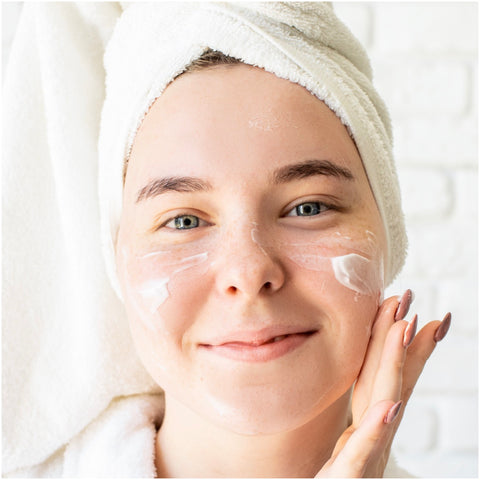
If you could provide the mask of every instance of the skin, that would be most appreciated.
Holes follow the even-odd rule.
[[[329,265],[329,258],[355,253],[367,259],[372,272],[381,268],[386,249],[385,232],[358,153],[344,126],[325,105],[301,87],[254,67],[244,66],[218,67],[179,77],[153,104],[136,136],[125,181],[123,213],[117,240],[117,263],[132,334],[139,355],[146,368],[166,393],[166,414],[157,438],[156,464],[158,476],[357,476],[381,476],[400,416],[393,423],[385,424],[384,417],[400,398],[406,400],[434,345],[433,334],[439,322],[432,322],[423,329],[407,351],[403,344],[407,321],[393,322],[399,299],[390,298],[381,305],[382,283],[376,283],[369,294],[360,294],[339,283]],[[215,348],[227,338],[235,340],[242,333],[262,332],[264,328],[314,332],[296,348],[268,361],[247,361],[220,356]],[[352,176],[317,174],[278,180],[278,172],[313,159],[327,160]],[[139,201],[139,195],[154,179],[194,177],[196,187],[170,187]],[[199,223],[195,228],[175,230],[175,216]],[[302,260],[304,253],[321,257],[320,268],[313,269]],[[315,215],[299,215],[296,206],[322,206]],[[146,298],[145,288],[154,282],[156,290]],[[161,291],[165,299],[152,303]]]

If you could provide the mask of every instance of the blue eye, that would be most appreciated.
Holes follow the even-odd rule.
[[[195,228],[199,226],[200,222],[199,217],[192,215],[181,215],[176,217],[166,224],[165,225],[166,227],[173,228],[179,230],[183,230]]]
[[[317,215],[326,210],[328,210],[327,206],[319,202],[305,202],[293,208],[286,216],[313,216]]]

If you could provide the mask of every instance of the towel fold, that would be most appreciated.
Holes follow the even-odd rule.
[[[138,360],[129,334],[125,313],[106,276],[101,248],[97,182],[97,144],[101,110],[104,98],[103,51],[122,9],[117,3],[69,3],[34,2],[24,4],[4,83],[3,126],[3,338],[2,417],[3,473],[39,463],[65,444],[106,408],[114,396],[159,390]]]

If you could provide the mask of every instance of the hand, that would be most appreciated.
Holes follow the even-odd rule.
[[[390,452],[392,442],[404,412],[404,408],[425,365],[439,340],[444,338],[450,325],[451,313],[447,314],[442,321],[433,321],[424,326],[416,336],[417,315],[409,322],[403,320],[408,311],[412,295],[411,291],[407,290],[400,300],[396,297],[391,297],[383,302],[377,313],[363,365],[352,394],[352,423],[340,437],[330,458],[316,477],[382,477]]]

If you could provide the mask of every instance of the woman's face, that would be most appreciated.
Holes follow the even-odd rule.
[[[324,104],[301,87],[252,66],[219,67],[184,75],[173,82],[149,110],[135,139],[125,183],[123,211],[117,243],[117,264],[134,342],[145,367],[167,394],[205,418],[241,434],[272,433],[295,428],[316,417],[350,388],[360,370],[383,289],[383,258],[386,243],[382,223],[357,150],[341,122]]]

